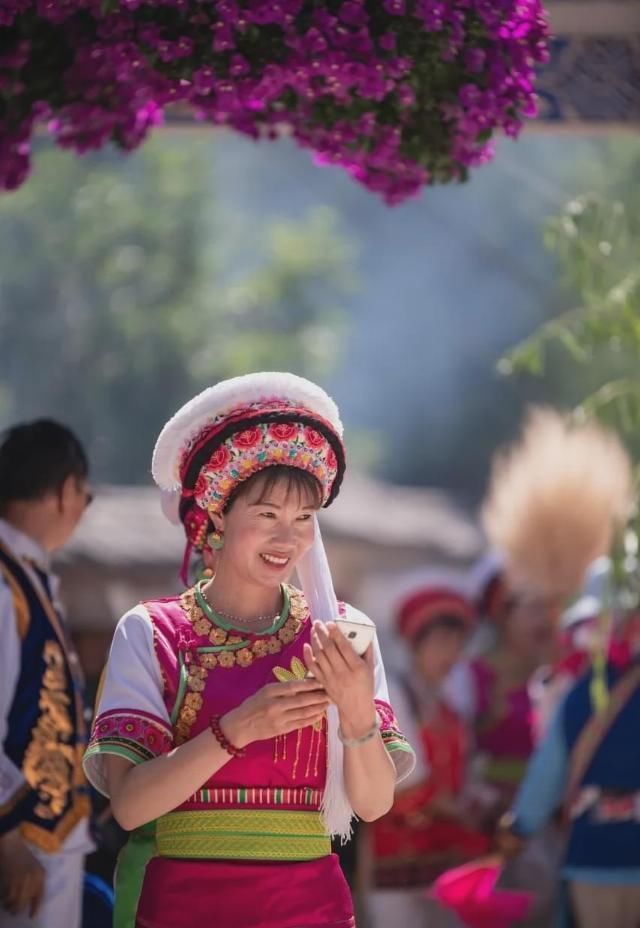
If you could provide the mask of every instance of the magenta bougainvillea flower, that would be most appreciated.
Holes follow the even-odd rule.
[[[128,151],[139,145],[172,107],[181,108],[198,118],[261,139],[288,133],[320,163],[340,166],[363,185],[394,204],[418,192],[425,185],[465,179],[470,168],[490,160],[496,130],[516,137],[525,118],[535,117],[534,70],[547,56],[547,23],[540,0],[205,0],[2,0],[0,7],[0,189],[11,190],[24,183],[30,168],[30,142],[36,126],[43,125],[58,144],[82,153],[112,142]]]

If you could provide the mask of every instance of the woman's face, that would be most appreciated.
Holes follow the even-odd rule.
[[[314,514],[317,508],[316,501],[305,490],[290,484],[284,479],[276,481],[265,495],[263,491],[263,481],[256,479],[246,493],[239,494],[226,514],[216,518],[216,526],[223,531],[224,545],[218,556],[219,571],[230,567],[240,580],[259,586],[273,587],[287,581],[299,560],[312,545],[314,537]]]
[[[529,656],[533,663],[542,665],[552,659],[558,608],[556,603],[540,599],[523,599],[515,601],[505,622],[504,633],[505,643],[520,654]]]
[[[430,685],[437,686],[442,685],[453,668],[461,659],[464,653],[467,637],[464,631],[448,628],[434,627],[413,647],[414,665],[419,675]]]

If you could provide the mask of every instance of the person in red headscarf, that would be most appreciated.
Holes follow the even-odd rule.
[[[372,922],[375,928],[387,926],[392,918],[408,928],[425,924],[432,928],[459,924],[456,918],[424,894],[427,887],[446,869],[486,853],[490,840],[472,824],[477,810],[467,793],[468,751],[469,741],[464,721],[443,699],[443,684],[454,665],[460,660],[475,622],[473,605],[451,582],[441,583],[436,578],[423,581],[404,596],[395,612],[395,629],[411,651],[411,664],[407,673],[390,684],[400,705],[404,724],[409,726],[418,758],[415,770],[396,797],[392,810],[369,828],[369,836],[373,860]]]

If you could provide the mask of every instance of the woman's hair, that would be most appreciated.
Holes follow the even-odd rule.
[[[52,492],[58,492],[69,477],[75,477],[78,482],[88,477],[88,460],[82,444],[69,428],[53,420],[42,419],[27,423],[21,423],[7,430],[0,439],[0,512],[13,502],[35,501]]]
[[[432,620],[420,630],[411,642],[412,647],[417,647],[428,639],[433,631],[438,630],[461,635],[466,635],[468,630],[468,625],[460,616],[452,614],[443,613]]]
[[[261,503],[268,500],[270,494],[277,485],[286,483],[286,495],[296,491],[300,499],[309,499],[318,510],[322,507],[323,493],[321,485],[314,475],[297,467],[285,465],[273,465],[258,472],[239,484],[234,490],[227,501],[224,512],[229,512],[236,500],[250,493],[253,488],[259,485],[259,495],[255,502]]]

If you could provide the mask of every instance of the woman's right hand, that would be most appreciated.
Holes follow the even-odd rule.
[[[235,747],[242,748],[253,741],[266,740],[311,725],[321,720],[329,704],[328,696],[315,679],[304,679],[288,682],[267,684],[235,708],[227,713],[221,718],[220,723],[225,736]]]

